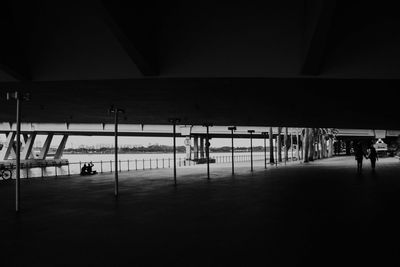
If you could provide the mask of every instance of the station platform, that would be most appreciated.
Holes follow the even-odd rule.
[[[400,218],[398,211],[400,200],[400,161],[396,158],[386,158],[378,160],[376,171],[372,172],[368,161],[364,161],[364,169],[361,175],[356,174],[356,164],[353,157],[335,157],[305,164],[296,162],[278,166],[269,166],[265,171],[262,161],[256,162],[253,174],[248,163],[236,164],[236,176],[231,175],[230,164],[211,165],[211,180],[206,180],[206,165],[178,169],[178,186],[174,186],[171,169],[125,172],[120,173],[120,196],[115,199],[113,174],[21,180],[21,213],[14,214],[14,181],[0,181],[0,246],[2,266],[14,265],[25,266],[89,265],[169,266],[326,266],[376,264],[380,266],[397,265],[400,246]]]

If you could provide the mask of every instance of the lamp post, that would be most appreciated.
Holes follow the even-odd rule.
[[[253,172],[253,154],[252,139],[252,134],[256,131],[252,130],[248,130],[248,133],[250,133],[250,148],[251,156],[250,154],[251,162],[251,172]]]
[[[173,124],[173,149],[174,167],[174,184],[175,186],[177,185],[177,181],[176,164],[176,124],[180,122],[180,119],[178,118],[172,118],[168,120]]]
[[[30,100],[30,96],[29,93],[23,93],[16,91],[14,92],[7,92],[7,100],[16,100],[16,184],[15,191],[16,195],[15,202],[15,208],[16,212],[19,212],[20,208],[20,152],[21,148],[20,139],[21,129],[20,131],[21,123],[21,102]]]
[[[210,169],[209,165],[210,161],[209,154],[210,151],[209,150],[210,144],[209,139],[209,127],[210,127],[214,126],[210,123],[206,123],[202,125],[204,126],[202,127],[206,127],[206,150],[207,166],[207,178],[209,181],[210,177]]]
[[[267,132],[263,132],[261,133],[264,138],[264,165],[265,169],[267,169],[267,165],[266,150],[266,140]]]
[[[228,130],[232,131],[231,132],[231,145],[232,161],[232,175],[234,175],[234,135],[233,135],[235,130],[236,130],[238,129],[234,126],[230,127],[228,127]]]
[[[119,188],[118,187],[118,124],[119,114],[122,114],[126,112],[122,109],[117,108],[113,106],[110,107],[109,112],[110,114],[114,113],[114,122],[115,128],[114,132],[115,142],[114,149],[115,163],[114,167],[115,185],[114,191],[115,197],[118,197]]]

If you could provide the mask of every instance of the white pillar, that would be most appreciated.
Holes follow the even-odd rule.
[[[198,136],[194,136],[193,139],[194,137],[194,150],[193,148],[194,152],[193,150],[194,154],[194,160],[198,160],[199,156],[199,151],[198,140],[199,142],[198,138],[199,140]]]
[[[54,159],[61,159],[61,158],[63,154],[63,152],[65,148],[66,143],[68,139],[68,135],[64,135],[55,154]]]
[[[191,158],[191,147],[190,136],[186,136],[185,138],[184,145],[185,143],[186,153],[186,160],[190,160]]]
[[[41,159],[46,159],[46,157],[48,153],[53,136],[53,134],[51,133],[49,134],[48,134],[44,144],[41,150],[38,158]]]
[[[7,136],[6,141],[1,151],[0,152],[1,160],[7,160],[12,152],[13,150],[14,140],[16,133],[14,132],[9,132]]]
[[[33,145],[36,137],[36,132],[35,132],[28,136],[24,135],[24,147],[21,155],[21,159],[26,160],[33,157],[32,150]]]

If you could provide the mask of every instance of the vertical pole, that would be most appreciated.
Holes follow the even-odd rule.
[[[273,164],[274,162],[274,153],[273,136],[273,128],[271,127],[269,127],[269,146],[270,146],[269,148],[270,164]]]
[[[206,150],[207,166],[207,178],[209,181],[210,177],[210,172],[209,163],[210,165],[209,156],[209,148],[210,144],[209,139],[209,127],[207,124],[206,129]]]
[[[17,213],[20,209],[20,132],[21,120],[20,122],[21,115],[20,96],[18,92],[16,92],[16,101],[17,105],[16,110],[16,157],[16,201],[16,211]]]
[[[115,178],[115,193],[114,191],[116,198],[118,195],[118,111],[116,108],[114,112],[115,131],[115,147],[114,151],[115,161],[115,172],[114,170]]]
[[[252,134],[250,134],[251,138],[250,136],[250,148],[251,156],[250,154],[251,160],[251,172],[253,172],[253,154],[252,139]]]
[[[294,144],[293,139],[293,133],[290,134],[291,138],[290,141],[291,139],[291,161],[293,162],[294,157],[293,146],[293,142]]]
[[[232,136],[231,139],[231,149],[232,151],[231,150],[232,156],[232,175],[234,175],[234,141],[233,132],[233,128],[231,131]]]
[[[278,136],[276,136],[275,143],[275,166],[278,166]]]
[[[101,173],[103,173],[103,163],[101,159],[100,163]]]
[[[252,135],[254,132],[254,130],[248,130],[248,133],[250,133],[250,154],[251,168],[251,172],[253,172],[253,152],[252,139]]]
[[[267,164],[266,149],[266,133],[264,133],[264,166],[266,170],[267,168]]]
[[[296,132],[296,144],[297,142],[296,147],[296,156],[297,160],[300,160],[300,149],[299,134],[297,130]]]
[[[231,145],[232,167],[232,177],[234,174],[234,136],[233,134],[236,129],[237,129],[234,125],[233,127],[228,127],[228,130],[231,130]]]
[[[177,185],[177,179],[176,175],[177,177],[176,168],[177,168],[176,163],[176,122],[174,122],[173,127],[173,150],[174,166],[174,184]]]

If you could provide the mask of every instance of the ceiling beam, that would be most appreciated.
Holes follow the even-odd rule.
[[[306,24],[304,51],[304,58],[300,73],[303,75],[318,75],[320,74],[326,50],[327,40],[332,24],[336,6],[336,0],[328,1],[310,0],[312,1],[306,1],[306,14],[308,21],[308,25]]]
[[[130,58],[134,62],[141,73],[145,76],[154,76],[159,74],[158,67],[154,59],[155,51],[147,51],[155,46],[149,42],[153,42],[139,33],[144,30],[139,28],[144,26],[146,22],[141,20],[145,14],[140,14],[140,12],[145,12],[138,6],[132,8],[129,6],[124,7],[124,3],[103,0],[101,1],[100,12],[110,29]],[[130,14],[125,14],[128,10]]]

